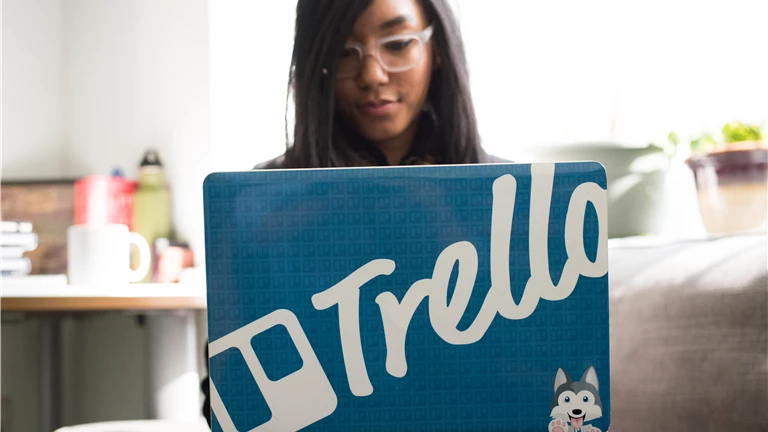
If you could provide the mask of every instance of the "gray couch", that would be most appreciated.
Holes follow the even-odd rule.
[[[765,232],[705,240],[695,240],[663,244],[651,239],[633,239],[614,241],[610,245],[609,272],[611,288],[611,347],[612,431],[621,432],[647,431],[768,431],[768,246]]]

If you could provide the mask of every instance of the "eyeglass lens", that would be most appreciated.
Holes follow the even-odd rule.
[[[378,59],[384,69],[393,72],[408,70],[416,65],[420,59],[423,53],[423,45],[419,37],[409,36],[404,37],[395,39],[389,39],[377,44]],[[341,56],[338,67],[338,76],[343,77],[347,77],[356,76],[360,71],[363,61],[363,53],[359,46],[350,45],[346,47]]]

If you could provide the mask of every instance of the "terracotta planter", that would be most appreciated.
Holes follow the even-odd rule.
[[[763,141],[735,143],[723,150],[717,150],[691,157],[687,162],[693,172],[697,187],[699,208],[705,226],[710,234],[728,234],[746,231],[765,230],[768,217],[768,149]]]

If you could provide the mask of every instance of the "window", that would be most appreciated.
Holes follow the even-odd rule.
[[[209,2],[210,74],[211,167],[214,171],[235,170],[248,170],[258,163],[280,155],[285,150],[285,108],[289,69],[293,40],[296,0],[284,0],[268,2],[248,0],[219,0]]]
[[[513,157],[518,149],[549,143],[607,140],[633,145],[644,145],[675,130],[684,135],[705,128],[718,130],[726,122],[736,119],[759,123],[768,120],[768,65],[765,46],[768,35],[764,22],[768,12],[768,3],[760,0],[717,1],[647,0],[640,2],[593,0],[575,2],[560,0],[498,2],[490,0],[456,0],[468,57],[472,89],[485,147],[500,156]]]
[[[763,0],[705,1],[679,0],[647,0],[640,2],[608,0],[569,1],[565,0],[511,1],[485,0],[448,0],[457,10],[467,51],[471,84],[481,133],[486,149],[499,156],[513,158],[528,147],[544,144],[607,140],[641,146],[674,130],[683,135],[707,128],[718,130],[724,123],[736,119],[752,122],[768,121],[768,65],[765,45],[768,35],[763,18],[768,15],[768,3]],[[293,34],[295,0],[265,3],[248,0],[220,0],[210,3],[211,91],[211,157],[214,169],[248,169],[259,162],[280,154],[284,150],[286,89]]]

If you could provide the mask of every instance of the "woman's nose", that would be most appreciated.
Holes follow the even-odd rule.
[[[362,61],[359,77],[359,82],[362,87],[377,87],[386,84],[388,81],[388,73],[387,73],[374,55],[367,55]]]

